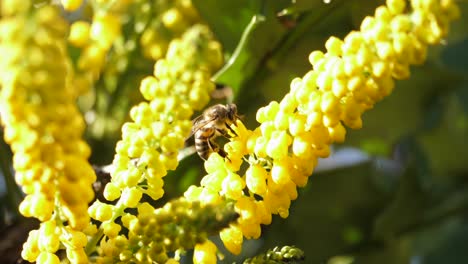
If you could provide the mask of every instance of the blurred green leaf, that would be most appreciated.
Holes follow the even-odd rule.
[[[242,45],[242,49],[238,50],[235,59],[229,69],[217,78],[217,82],[233,88],[235,98],[238,94],[239,90],[246,79],[250,78],[257,70],[257,68],[266,55],[276,46],[286,32],[285,27],[281,25],[276,16],[277,11],[281,9],[288,1],[252,1],[247,3],[228,1],[219,2],[219,1],[210,0],[204,1],[202,5],[200,1],[194,1],[201,14],[207,21],[224,46],[227,52],[229,57],[233,56],[234,49],[238,46],[242,34],[247,28],[253,17],[265,17],[264,22],[256,25],[248,30],[245,41]]]
[[[311,176],[307,187],[300,191],[299,199],[293,203],[290,209],[290,215],[288,219],[273,218],[273,224],[268,228],[264,238],[266,239],[264,249],[275,245],[280,241],[286,244],[293,243],[304,250],[307,254],[307,263],[322,263],[328,258],[355,246],[359,243],[370,240],[372,219],[377,216],[389,197],[373,181],[373,174],[377,173],[371,161],[353,166],[324,173],[317,173]]]
[[[443,117],[446,106],[444,103],[444,97],[439,95],[435,95],[430,98],[430,99],[425,108],[425,113],[423,117],[421,128],[421,129],[426,131],[431,130],[439,126],[443,120]]]
[[[413,164],[406,172],[400,180],[400,185],[393,200],[383,211],[380,215],[376,218],[373,231],[373,238],[379,240],[385,241],[393,239],[397,236],[404,230],[410,226],[415,222],[420,221],[424,210],[430,205],[429,203],[428,196],[421,186],[418,174],[418,170],[415,168],[416,164]]]
[[[456,90],[455,94],[458,100],[458,101],[464,112],[464,114],[468,116],[468,80],[464,80],[466,81],[460,86],[460,88]]]
[[[435,175],[447,175],[448,171],[454,172],[457,171],[466,171],[468,167],[466,160],[468,153],[468,149],[465,144],[468,133],[468,128],[466,115],[464,111],[465,106],[468,102],[462,102],[456,93],[451,93],[446,100],[446,107],[441,124],[437,127],[429,131],[420,132],[418,136],[418,140],[427,156]]]
[[[466,74],[468,71],[468,50],[465,48],[468,44],[468,37],[458,42],[452,43],[442,51],[441,57],[444,63],[451,69]]]

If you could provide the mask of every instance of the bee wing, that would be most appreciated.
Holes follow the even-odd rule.
[[[199,115],[199,116],[192,120],[192,123],[194,126],[201,122],[201,121],[204,117],[204,115]]]
[[[193,123],[192,129],[190,135],[186,138],[189,138],[193,136],[196,132],[202,128],[207,124],[215,120],[215,118],[205,119],[207,120],[202,119],[205,117],[202,115],[201,115],[192,120],[192,125]]]

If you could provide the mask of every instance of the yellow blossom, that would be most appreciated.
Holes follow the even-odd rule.
[[[195,247],[193,260],[195,264],[213,264],[217,263],[217,259],[216,255],[217,249],[215,244],[209,240],[207,240],[202,244],[197,244]]]
[[[23,247],[22,256],[29,261],[41,263],[56,263],[60,260],[54,253],[60,248],[64,247],[69,251],[76,253],[83,250],[84,244],[71,246],[62,235],[64,228],[68,228],[74,232],[84,235],[81,231],[89,224],[89,216],[87,212],[88,203],[95,197],[91,186],[97,177],[87,160],[90,155],[90,148],[81,137],[85,128],[85,123],[76,105],[78,93],[74,86],[72,66],[66,47],[68,24],[62,17],[56,6],[48,5],[33,6],[29,1],[2,1],[2,19],[0,25],[0,51],[4,54],[12,54],[1,60],[0,87],[0,112],[5,130],[5,140],[10,144],[13,151],[13,162],[18,181],[26,195],[19,208],[23,215],[37,218],[42,222],[37,232],[32,232]],[[81,254],[81,263],[87,262],[87,254]]]
[[[350,32],[343,40],[332,36],[325,43],[326,52],[314,51],[310,53],[309,60],[313,68],[301,78],[292,79],[290,92],[279,102],[274,101],[257,111],[256,118],[260,125],[254,131],[246,130],[242,123],[238,122],[234,128],[239,136],[231,139],[224,147],[230,160],[223,159],[215,153],[206,160],[205,167],[208,174],[202,181],[202,187],[192,187],[185,195],[191,199],[206,199],[203,193],[215,191],[220,194],[222,199],[236,199],[236,208],[240,214],[237,224],[232,225],[220,233],[220,237],[228,250],[235,254],[240,253],[243,237],[254,238],[260,236],[260,224],[270,224],[272,214],[277,214],[284,218],[288,217],[291,201],[298,197],[297,188],[305,185],[317,162],[317,158],[330,156],[330,144],[344,142],[346,133],[345,125],[353,129],[362,128],[362,114],[376,103],[391,93],[394,87],[394,79],[404,79],[410,76],[410,65],[424,63],[428,45],[438,43],[447,33],[450,20],[455,19],[459,12],[454,2],[449,0],[440,2],[420,0],[411,0],[411,8],[407,8],[405,0],[388,0],[387,4],[376,8],[375,15],[364,18],[359,31]],[[238,175],[242,160],[248,161],[249,166],[242,177]],[[231,161],[236,161],[236,166],[230,166]]]

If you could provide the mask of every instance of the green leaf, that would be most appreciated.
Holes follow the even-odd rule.
[[[231,87],[234,93],[235,98],[245,81],[253,75],[264,58],[281,39],[286,31],[285,27],[281,25],[276,16],[277,11],[284,7],[286,1],[219,1],[210,0],[206,1],[194,1],[203,18],[207,21],[224,47],[228,57],[227,61],[228,67],[223,69],[216,77],[216,82]],[[254,16],[259,22],[259,18],[264,17],[265,19],[261,24],[255,23],[251,23]]]

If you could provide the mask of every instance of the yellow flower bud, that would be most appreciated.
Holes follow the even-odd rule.
[[[240,221],[238,224],[244,236],[248,239],[257,239],[260,237],[261,233],[261,227],[259,223],[253,222],[244,221],[240,220]]]
[[[294,96],[295,95],[291,93],[287,93],[281,101],[280,104],[280,108],[282,111],[283,112],[291,114],[293,113],[298,104]]]
[[[279,185],[283,185],[290,181],[289,171],[288,164],[284,162],[275,161],[271,170],[271,176],[274,182]]]
[[[275,159],[280,159],[287,156],[288,154],[288,147],[291,143],[292,140],[290,136],[284,131],[274,131],[271,138],[268,142],[268,144],[266,147],[266,153],[271,157]]]
[[[174,31],[181,31],[185,28],[187,27],[184,20],[183,14],[176,8],[171,8],[162,15],[162,21],[167,28]]]
[[[242,191],[245,186],[244,182],[240,176],[234,173],[228,173],[228,176],[223,180],[222,185],[222,193],[228,198],[236,200],[240,198],[242,195]]]
[[[155,208],[148,203],[146,202],[144,203],[142,203],[137,206],[138,212],[139,215],[142,216],[146,215],[150,215],[154,213]]]
[[[322,96],[321,106],[321,110],[325,113],[327,113],[336,112],[338,108],[337,107],[339,103],[339,99],[332,93],[325,93],[323,97]]]
[[[347,88],[347,84],[346,80],[339,79],[335,79],[332,83],[332,91],[334,95],[338,98],[344,97],[348,92]]]
[[[313,127],[315,127],[322,126],[323,122],[323,114],[320,112],[316,111],[307,116],[307,121],[305,127],[307,131]]]
[[[259,195],[263,195],[266,191],[266,184],[267,172],[262,166],[258,165],[252,165],[247,169],[245,174],[246,176],[246,186],[248,187],[250,191]]]
[[[82,0],[61,0],[61,3],[65,10],[68,11],[74,11],[78,9],[81,5],[82,4]]]
[[[105,187],[103,193],[104,197],[109,201],[113,201],[120,197],[121,192],[119,187],[113,182],[109,182]]]
[[[105,49],[98,45],[92,44],[94,45],[88,45],[84,50],[81,56],[79,57],[78,62],[78,69],[83,70],[88,70],[86,69],[95,70],[100,69],[104,62],[106,53]]]
[[[283,112],[283,111],[279,111],[274,120],[274,124],[276,129],[279,130],[285,130],[288,128],[289,122],[288,124],[290,115]],[[267,134],[263,134],[266,136],[267,136]],[[267,123],[264,123],[261,125],[265,124]]]
[[[51,252],[51,253],[55,252],[59,249],[60,243],[60,241],[57,235],[53,233],[49,233],[41,232],[41,235],[39,236],[38,245],[40,251],[45,252],[43,251]]]
[[[240,254],[242,248],[243,236],[242,232],[238,226],[234,225],[230,225],[230,227],[228,228],[223,229],[220,233],[220,237],[224,244],[227,249],[232,253],[237,255]]]
[[[104,50],[108,50],[112,45],[114,41],[120,33],[120,21],[119,17],[110,13],[97,13],[93,19],[93,22],[90,29],[90,37],[100,45]]]
[[[203,189],[204,188],[192,185],[184,192],[184,197],[189,201],[195,201],[199,200],[199,198],[202,192]]]
[[[328,91],[331,90],[333,79],[331,75],[327,72],[322,72],[320,73],[319,73],[316,80],[316,84],[319,89],[324,91]]]
[[[328,54],[336,56],[341,56],[342,52],[341,48],[343,44],[343,41],[338,38],[332,36],[326,41],[325,46],[327,50]]]
[[[84,47],[89,41],[90,29],[90,25],[88,22],[82,21],[76,21],[78,22],[74,22],[71,26],[69,35],[68,40],[71,44],[77,47]]]
[[[217,255],[216,257],[217,248],[215,244],[209,240],[207,240],[202,244],[196,244],[195,247],[193,255],[193,260],[194,264],[216,264],[217,262]]]
[[[100,203],[96,203],[96,212],[95,219],[102,222],[110,220],[112,218],[114,210],[114,206],[109,204],[102,203],[98,202]]]
[[[286,218],[288,216],[289,212],[289,207],[291,202],[287,193],[283,192],[279,192],[275,193],[271,192],[267,192],[267,194],[264,198],[265,204],[270,212],[274,214],[279,214],[282,218]]]
[[[256,207],[256,213],[261,224],[267,225],[271,224],[272,218],[271,212],[268,209],[264,201],[255,201]]]
[[[218,191],[210,190],[212,189],[205,189],[207,188],[203,189],[200,195],[199,201],[203,204],[215,204],[221,201],[221,197]],[[239,190],[238,192],[239,185],[235,183],[232,185],[230,187],[228,182],[226,182],[226,186],[232,188],[228,188],[229,193],[237,197],[239,194]]]
[[[105,235],[110,238],[115,238],[119,233],[121,229],[121,227],[120,225],[110,221],[105,221],[107,222],[103,222],[101,226],[103,230],[104,235]]]
[[[324,56],[323,52],[319,51],[315,51],[311,52],[308,58],[310,63],[315,66],[318,62],[324,58]]]
[[[328,127],[329,135],[330,133],[330,138],[335,142],[340,143],[344,142],[346,133],[346,131],[344,127],[341,123],[336,124],[338,125],[332,127]]]
[[[390,11],[393,15],[402,13],[405,10],[406,6],[406,2],[403,0],[387,0],[386,3],[387,6]]]
[[[360,49],[364,42],[363,37],[361,32],[356,31],[352,31],[344,38],[343,49],[343,53],[346,54],[346,57],[357,52]]]
[[[136,207],[140,200],[142,196],[142,191],[137,187],[134,187],[130,188],[125,188],[122,193],[121,198],[122,203],[127,207],[132,208]]]
[[[313,153],[311,143],[312,142],[311,135],[310,133],[301,133],[301,134],[294,137],[292,146],[292,150],[295,156],[300,157],[300,158],[305,160],[310,158],[311,157]]]
[[[59,264],[61,263],[60,260],[57,255],[54,254],[49,252],[43,251],[42,251],[39,255],[36,260],[35,260],[37,264]]]
[[[211,189],[215,191],[218,191],[222,189],[222,184],[224,179],[227,175],[226,171],[220,170],[221,171],[216,171],[207,175],[201,180],[200,185],[207,188]]]
[[[275,101],[271,101],[266,107],[264,107],[265,114],[267,118],[267,120],[273,120],[278,112],[279,110],[279,103]]]
[[[82,264],[89,263],[88,257],[86,253],[83,248],[68,248],[66,249],[67,259],[73,264]]]
[[[138,222],[138,220],[136,216],[131,214],[125,213],[121,218],[121,219],[123,226],[130,230],[131,225],[132,225]]]
[[[301,133],[305,131],[305,126],[307,121],[305,116],[297,114],[295,115],[290,117],[289,120],[289,129],[290,133],[292,136],[296,136]]]
[[[209,173],[215,172],[219,170],[224,170],[224,159],[217,153],[212,153],[204,164],[205,168],[205,170]]]

